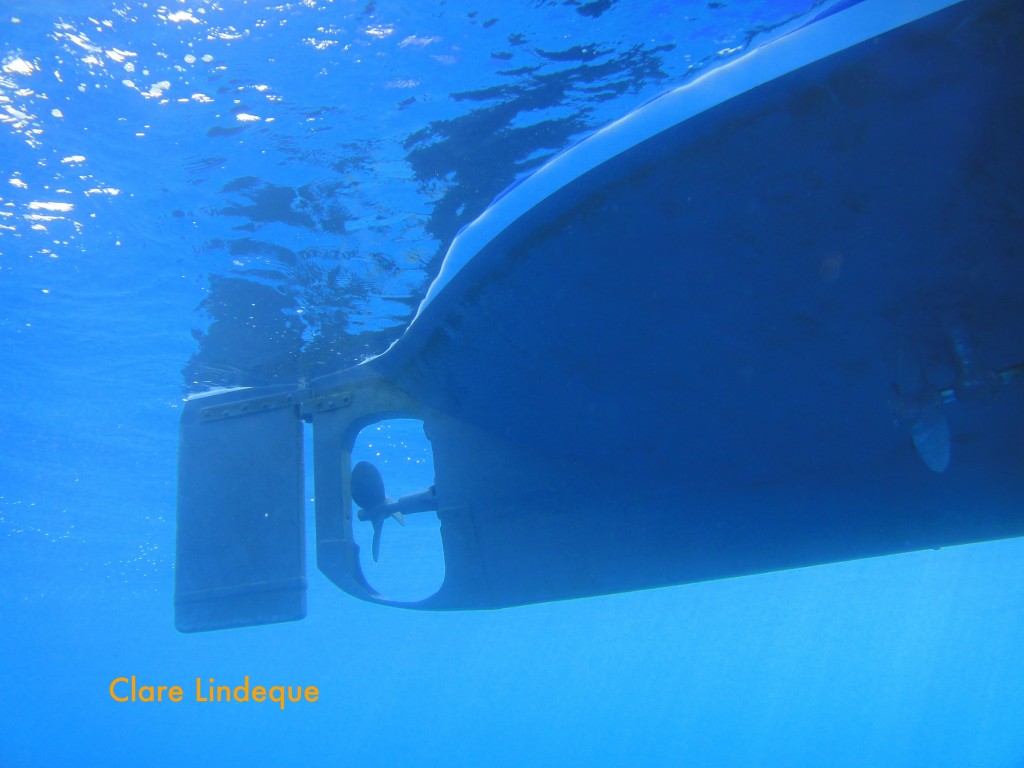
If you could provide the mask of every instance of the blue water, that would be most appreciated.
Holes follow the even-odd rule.
[[[172,617],[177,424],[183,396],[210,386],[288,381],[342,367],[385,349],[415,310],[452,236],[507,186],[588,132],[701,71],[829,7],[813,0],[712,3],[530,0],[516,3],[271,2],[15,2],[0,10],[0,520],[0,766],[241,764],[378,765],[1020,766],[1024,758],[1024,540],[1011,540],[655,591],[485,613],[420,614],[362,604],[333,588],[310,564],[309,618],[298,623],[200,635],[178,635]],[[134,675],[143,683],[192,687],[197,676],[225,684],[316,685],[320,700],[287,705],[113,702],[108,692],[112,679]],[[390,437],[383,442],[411,489],[421,485],[418,449]]]

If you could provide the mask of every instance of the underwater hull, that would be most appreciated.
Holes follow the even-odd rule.
[[[431,609],[490,608],[661,586],[1024,535],[1024,386],[1018,378],[1024,347],[1024,80],[1024,9],[1017,3],[976,0],[890,4],[866,0],[765,46],[644,107],[565,153],[508,193],[458,237],[414,322],[387,353],[361,366],[312,382],[291,409],[314,426],[318,565],[336,584],[359,598],[393,605],[365,583],[353,534],[350,451],[359,427],[393,414],[421,418],[433,446],[436,500],[445,557],[445,581],[435,596],[401,606]],[[257,583],[259,572],[246,562],[235,581]],[[182,487],[214,481],[196,475]]]
[[[1024,84],[1020,10],[1006,3],[964,3],[813,63],[696,115],[590,170],[506,227],[454,276],[380,364],[386,375],[436,414],[425,422],[434,447],[442,526],[448,582],[460,584],[456,604],[502,605],[701,580],[1024,534],[1024,392],[1018,386],[946,408],[952,436],[949,467],[932,472],[916,455],[908,428],[895,426],[890,400],[909,376],[951,387],[959,363],[950,350],[953,326],[971,337],[974,357],[994,368],[1011,366],[1024,355],[1024,255],[1019,246],[1024,220]]]

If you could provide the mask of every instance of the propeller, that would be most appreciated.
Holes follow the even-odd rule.
[[[379,471],[371,462],[358,462],[351,470],[351,498],[360,508],[358,515],[359,520],[372,522],[373,530],[371,551],[374,562],[378,561],[384,521],[391,516],[404,527],[404,514],[408,514],[427,511],[436,511],[438,507],[434,486],[415,493],[402,496],[396,501],[386,495],[383,479]]]
[[[947,419],[941,406],[980,398],[994,393],[1014,380],[1024,376],[1024,363],[1001,369],[989,369],[977,363],[964,326],[958,319],[947,324],[946,328],[957,373],[953,386],[942,389],[930,385],[919,371],[920,380],[913,392],[904,391],[898,384],[893,383],[894,397],[890,404],[896,423],[909,426],[915,449],[922,462],[934,472],[941,473],[949,466],[951,452],[951,436]]]

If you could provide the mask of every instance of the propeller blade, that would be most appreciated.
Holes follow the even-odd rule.
[[[925,410],[911,426],[911,430],[914,446],[919,457],[930,470],[937,473],[945,472],[950,462],[951,450],[951,438],[947,418],[936,406]]]
[[[383,479],[378,469],[373,464],[364,461],[358,463],[352,468],[351,477],[351,494],[353,501],[361,508],[365,510],[372,510],[387,503]]]

